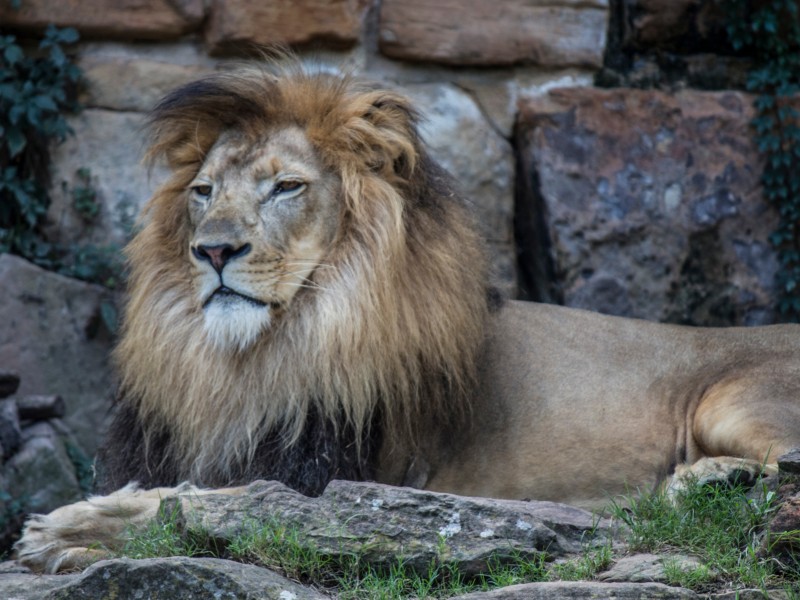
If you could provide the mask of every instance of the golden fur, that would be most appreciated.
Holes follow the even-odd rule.
[[[142,479],[146,486],[175,485],[180,479],[215,486],[311,470],[309,490],[318,491],[332,476],[374,477],[378,481],[467,495],[555,500],[593,508],[604,506],[612,496],[667,483],[674,472],[717,471],[719,464],[750,467],[800,445],[800,333],[796,326],[696,329],[634,321],[544,304],[509,302],[491,312],[487,307],[486,267],[480,243],[463,204],[417,140],[415,114],[407,99],[339,77],[253,69],[217,76],[173,94],[155,111],[153,157],[165,156],[175,174],[146,207],[144,228],[129,247],[131,296],[116,359],[121,375],[121,409],[130,413],[112,430],[110,457],[123,479]],[[33,518],[17,547],[20,561],[48,572],[82,565],[96,556],[91,544],[117,545],[126,523],[140,524],[156,513],[159,499],[180,489],[137,492],[134,487]],[[369,470],[341,471],[352,445],[368,445],[373,426],[381,434],[378,444],[358,451],[368,456]],[[330,447],[346,458],[320,470]],[[308,435],[315,423],[333,423]],[[319,443],[295,454],[311,438]]]

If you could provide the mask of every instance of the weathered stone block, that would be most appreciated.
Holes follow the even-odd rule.
[[[0,313],[9,317],[0,321],[0,364],[6,365],[21,373],[20,394],[59,394],[64,398],[67,408],[66,421],[74,431],[84,451],[89,455],[93,453],[107,418],[111,391],[108,358],[112,343],[110,336],[103,328],[100,317],[101,303],[112,301],[111,294],[104,288],[75,280],[43,270],[16,256],[0,254]]]
[[[760,160],[750,127],[753,112],[750,95],[685,91],[676,94],[626,89],[607,90],[576,88],[552,91],[548,96],[522,101],[517,140],[522,155],[521,200],[517,217],[522,234],[525,281],[533,296],[608,313],[680,323],[713,325],[766,323],[772,320],[773,279],[778,264],[767,238],[778,222],[776,213],[760,195]]]
[[[162,97],[177,87],[187,84],[213,71],[209,66],[176,64],[143,57],[129,56],[117,56],[89,55],[81,57],[78,63],[83,72],[87,84],[85,96],[81,100],[84,105],[95,108],[104,108],[119,111],[135,111],[146,112],[152,109]]]
[[[127,240],[144,203],[148,200],[157,186],[167,176],[162,169],[156,168],[149,172],[142,164],[145,142],[143,129],[144,115],[139,113],[89,109],[68,120],[75,134],[52,149],[52,162],[53,168],[51,194],[52,202],[48,212],[47,236],[50,240],[63,243],[88,243],[105,244],[111,242],[122,244]],[[96,218],[87,223],[74,208],[74,189],[87,186],[93,190],[100,210]],[[77,172],[87,168],[92,176],[88,182],[81,179]]]
[[[122,559],[100,562],[88,568],[82,575],[49,596],[52,600],[80,598],[88,600],[105,598],[116,595],[120,589],[129,597],[156,598],[169,598],[173,600],[191,600],[199,598],[234,598],[247,600],[322,600],[328,597],[261,567],[212,558],[196,559],[180,557],[138,560]]]
[[[546,552],[554,558],[579,551],[583,548],[608,543],[613,529],[612,523],[584,510],[558,503],[481,499],[371,483],[332,481],[321,496],[314,498],[304,496],[277,482],[257,481],[250,485],[246,494],[237,496],[203,495],[190,491],[164,499],[165,514],[176,514],[179,524],[189,530],[202,530],[214,539],[222,541],[231,539],[256,523],[275,523],[296,533],[298,543],[330,557],[359,556],[362,563],[376,567],[389,567],[401,560],[406,567],[425,574],[433,563],[442,562],[454,565],[467,577],[486,572],[491,560]],[[242,519],[242,515],[247,515],[251,522]]]
[[[23,430],[22,447],[3,467],[3,473],[13,495],[23,504],[25,512],[47,513],[61,506],[81,500],[83,495],[76,476],[75,467],[70,459],[63,440],[51,425],[46,422],[39,422]]]
[[[265,45],[282,44],[295,45],[318,41],[327,42],[335,46],[350,46],[360,39],[362,20],[369,0],[274,0],[266,2],[255,0],[215,0],[212,5],[210,17],[206,33],[206,39],[212,53],[222,52],[237,44],[251,45],[255,43]]]
[[[452,174],[460,192],[474,207],[478,222],[489,243],[494,273],[494,283],[511,295],[516,295],[515,248],[513,238],[514,158],[510,143],[493,129],[476,104],[466,93],[449,84],[420,84],[406,86],[403,91],[411,97],[424,116],[420,129],[433,157]]]
[[[47,0],[24,0],[18,9],[13,9],[10,2],[0,3],[0,22],[6,28],[42,30],[51,23],[59,27],[75,27],[85,37],[105,37],[119,39],[164,39],[177,37],[198,28],[204,17],[204,0],[61,0],[54,2]]]
[[[532,63],[548,67],[581,66],[600,67],[605,46],[609,4],[607,0],[563,0],[556,2],[541,0],[522,2],[515,0],[499,0],[492,2],[477,0],[452,0],[433,2],[422,0],[384,0],[381,5],[379,34],[381,51],[390,57],[458,65],[505,65],[519,63]]]

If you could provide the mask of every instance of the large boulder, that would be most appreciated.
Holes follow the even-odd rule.
[[[358,556],[363,564],[387,568],[401,560],[406,567],[425,574],[433,563],[452,564],[467,576],[485,573],[493,560],[546,553],[553,558],[580,552],[583,548],[611,543],[612,523],[586,511],[559,503],[482,499],[369,483],[333,480],[319,498],[306,497],[277,482],[256,481],[244,495],[200,495],[190,491],[165,499],[162,513],[173,516],[185,531],[201,531],[223,545],[257,524],[274,524],[296,533],[296,543],[335,558]]]
[[[16,256],[3,253],[0,258],[0,313],[0,365],[18,372],[21,377],[18,394],[59,394],[66,403],[66,421],[86,454],[92,455],[106,424],[112,389],[108,360],[112,341],[101,314],[104,304],[111,307],[113,298],[109,290],[46,271]]]
[[[121,559],[102,561],[90,567],[80,575],[72,574],[53,576],[34,575],[23,572],[0,573],[0,597],[21,600],[104,600],[108,598],[145,598],[179,600],[192,600],[210,598],[222,600],[322,600],[327,597],[309,587],[305,587],[264,568],[220,559],[175,557],[169,558],[135,560]]]
[[[762,197],[760,185],[761,163],[749,124],[753,116],[752,98],[746,94],[685,91],[673,94],[626,89],[608,90],[578,88],[558,90],[521,102],[517,142],[521,153],[520,200],[517,210],[525,283],[532,297],[618,315],[697,325],[764,324],[774,319],[771,307],[777,260],[767,238],[777,225],[777,214]]]

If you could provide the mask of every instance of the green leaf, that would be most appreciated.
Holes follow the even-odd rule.
[[[10,65],[15,65],[24,58],[24,54],[22,50],[19,46],[15,45],[9,45],[5,47],[3,55],[6,62]]]
[[[111,302],[103,301],[100,305],[100,313],[104,324],[110,333],[117,333],[118,313],[116,307]]]
[[[6,145],[12,158],[17,156],[27,145],[27,141],[25,137],[22,133],[19,128],[12,126],[7,130],[7,134],[5,137]]]
[[[58,108],[52,97],[45,95],[37,95],[32,98],[31,102],[39,108],[45,110],[56,112],[58,111]]]

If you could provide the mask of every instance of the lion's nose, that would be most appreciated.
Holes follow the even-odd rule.
[[[251,244],[247,243],[237,248],[229,244],[207,245],[198,245],[191,248],[193,254],[199,261],[208,261],[218,273],[221,273],[226,264],[231,260],[248,254],[252,249]]]

